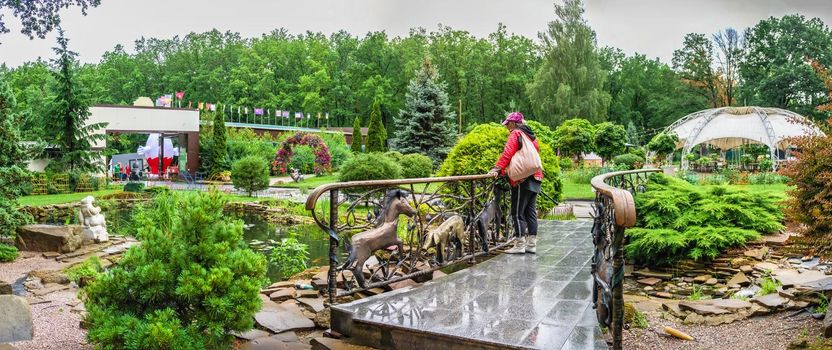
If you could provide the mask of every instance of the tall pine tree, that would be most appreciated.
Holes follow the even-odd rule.
[[[386,145],[387,137],[387,133],[382,121],[382,117],[379,98],[376,98],[373,103],[368,127],[367,144],[367,152],[385,152],[387,149]]]
[[[95,165],[98,154],[91,151],[91,143],[105,140],[105,134],[95,134],[95,131],[105,127],[107,123],[86,124],[90,114],[89,107],[90,103],[84,96],[80,86],[74,78],[77,53],[68,50],[68,40],[64,35],[64,31],[59,26],[57,39],[58,47],[53,48],[58,57],[52,61],[55,70],[53,74],[56,82],[55,90],[55,99],[51,115],[52,123],[58,130],[53,141],[60,149],[60,157],[49,164],[49,168],[61,171],[92,171],[99,170],[103,164]]]
[[[442,162],[447,155],[457,136],[454,125],[455,114],[451,110],[443,84],[439,82],[438,74],[429,57],[425,57],[420,68],[408,86],[404,109],[400,110],[399,115],[395,120],[396,131],[392,149],[404,154],[415,153],[423,154],[431,158],[436,165]]]
[[[360,117],[356,117],[353,124],[353,131],[352,136],[351,151],[355,154],[362,153],[362,149],[363,137],[361,130]]]
[[[222,112],[213,112],[213,133],[212,138],[211,161],[210,174],[213,175],[230,169],[228,159],[227,132],[224,123],[224,117]]]
[[[20,143],[20,138],[17,127],[17,121],[12,113],[15,109],[16,104],[14,94],[0,73],[0,221],[4,225],[0,225],[0,236],[14,236],[17,226],[31,221],[31,217],[27,214],[18,210],[17,198],[21,195],[24,184],[28,182],[29,178],[28,174],[24,169],[26,165],[27,158],[24,150]]]

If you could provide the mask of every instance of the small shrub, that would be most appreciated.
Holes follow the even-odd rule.
[[[356,155],[346,162],[339,173],[339,181],[351,181],[372,180],[395,179],[401,178],[402,168],[388,157],[380,153],[367,153]]]
[[[702,287],[695,284],[693,286],[691,295],[689,295],[687,299],[693,301],[702,300],[703,296]]]
[[[123,191],[128,192],[142,192],[145,186],[143,182],[129,182],[124,185],[123,190]]]
[[[116,266],[101,275],[85,288],[85,305],[87,309],[88,339],[95,347],[105,349],[127,348],[138,349],[218,349],[231,347],[232,331],[242,332],[253,328],[253,314],[261,308],[260,287],[265,284],[266,260],[264,256],[250,250],[243,241],[243,222],[230,219],[222,212],[228,198],[215,191],[205,192],[179,192],[154,198],[153,203],[145,208],[136,223],[141,244],[128,250]]]
[[[12,262],[18,257],[19,253],[16,247],[0,243],[0,262]]]
[[[570,158],[566,157],[562,157],[560,160],[560,167],[562,171],[569,171],[573,169],[574,167],[574,161]]]
[[[624,302],[624,323],[637,328],[645,329],[649,327],[649,324],[647,320],[645,315],[637,309],[630,303]]]
[[[402,153],[395,151],[389,151],[384,153],[384,155],[391,159],[393,161],[398,164],[402,161],[403,155]]]
[[[164,186],[152,186],[154,187],[149,187],[144,190],[144,192],[152,196],[162,195],[163,194],[167,194],[171,192],[171,188]]]
[[[586,167],[582,168],[579,168],[566,173],[565,176],[567,180],[572,183],[581,184],[590,184],[592,178],[598,175],[613,171],[614,170],[610,168],[600,167]]]
[[[94,280],[104,271],[99,256],[91,256],[90,258],[66,270],[66,274],[69,280],[75,282],[81,286]]]
[[[814,313],[825,314],[827,313],[828,306],[829,304],[829,300],[825,293],[817,293],[818,299],[818,305],[814,308]]]
[[[303,271],[307,268],[307,261],[309,257],[308,245],[301,243],[294,237],[288,237],[282,239],[280,243],[274,246],[269,256],[270,263],[276,265],[281,276],[286,278]]]
[[[766,157],[759,162],[759,168],[763,171],[771,171],[773,166],[773,162],[770,158]]]
[[[626,170],[631,170],[635,169],[640,168],[643,162],[643,158],[639,158],[639,157],[633,154],[624,154],[613,157],[612,163],[616,165],[621,165],[625,166]]]
[[[309,174],[313,173],[315,165],[315,156],[314,151],[311,147],[304,145],[300,145],[295,147],[289,163],[289,167],[297,169],[303,174]]]
[[[400,164],[402,168],[402,178],[423,178],[430,177],[433,169],[433,162],[429,157],[419,154],[408,154],[401,157]]]
[[[234,186],[247,192],[249,196],[258,191],[268,188],[269,184],[269,165],[264,159],[255,156],[251,156],[242,159],[235,162],[232,168],[232,179]]]
[[[760,290],[755,294],[758,296],[762,296],[770,294],[776,292],[778,287],[781,285],[779,282],[770,276],[765,276],[759,280]]]
[[[701,183],[703,185],[725,185],[729,183],[729,181],[725,176],[718,174],[712,174],[706,176],[702,178]]]
[[[786,183],[790,180],[788,177],[771,172],[761,172],[763,173],[751,174],[748,177],[748,181],[750,184],[757,185],[782,184]]]

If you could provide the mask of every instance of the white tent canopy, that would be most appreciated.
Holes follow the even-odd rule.
[[[821,130],[809,120],[793,112],[776,108],[752,107],[723,107],[696,112],[679,119],[665,130],[675,134],[680,138],[676,148],[683,148],[682,168],[687,170],[687,161],[685,156],[695,145],[708,144],[726,150],[746,144],[762,144],[769,147],[772,159],[776,159],[776,149],[786,150],[789,146],[788,138],[792,137],[815,134],[822,134]]]

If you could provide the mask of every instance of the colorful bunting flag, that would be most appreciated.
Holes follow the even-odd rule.
[[[183,91],[178,91],[180,92],[176,92],[176,97],[178,100],[182,100],[184,98],[185,94],[185,92]]]
[[[262,116],[264,113],[264,109],[260,108],[254,108],[254,115],[258,116]]]

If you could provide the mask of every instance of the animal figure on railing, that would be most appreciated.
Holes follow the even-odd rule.
[[[426,250],[432,247],[436,247],[436,254],[437,262],[444,263],[445,259],[445,251],[449,246],[451,238],[454,237],[461,242],[467,241],[464,230],[464,219],[458,215],[453,215],[445,220],[444,222],[437,227],[431,230],[426,234],[425,241],[422,248]]]
[[[486,204],[481,212],[477,215],[475,219],[478,231],[480,236],[482,247],[485,252],[489,252],[488,243],[488,228],[492,223],[496,222],[494,232],[491,232],[490,239],[495,242],[498,240],[500,232],[500,227],[502,223],[502,212],[500,207],[501,195],[502,191],[499,186],[495,184],[494,189],[494,198]]]
[[[376,227],[354,235],[349,242],[345,240],[345,248],[349,253],[348,259],[340,269],[350,269],[362,289],[366,286],[363,273],[363,267],[368,258],[377,250],[384,249],[391,246],[397,246],[399,254],[403,254],[403,242],[397,235],[399,215],[403,214],[409,217],[414,217],[418,212],[407,202],[407,195],[403,190],[395,189],[387,192],[383,203],[383,208],[379,214]]]

